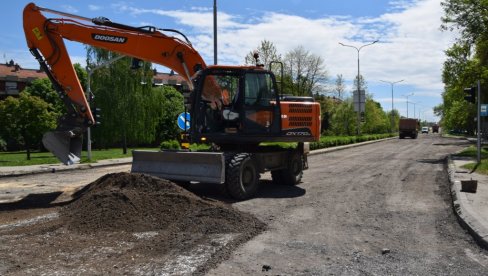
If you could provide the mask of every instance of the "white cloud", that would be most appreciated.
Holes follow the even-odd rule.
[[[78,9],[77,9],[74,7],[70,5],[63,5],[61,6],[63,10],[69,13],[74,13],[72,14],[78,13]]]
[[[88,4],[88,9],[91,11],[98,11],[102,9],[102,7],[97,5],[94,5],[90,4],[89,6]]]
[[[331,76],[343,74],[346,79],[353,80],[357,72],[357,50],[340,46],[339,42],[359,47],[376,39],[381,41],[375,45],[360,50],[361,73],[371,82],[382,79],[405,79],[405,83],[427,90],[438,91],[443,88],[441,77],[442,64],[445,57],[443,51],[452,43],[454,35],[439,30],[442,13],[439,0],[412,1],[395,1],[392,6],[393,11],[376,18],[362,18],[355,20],[349,18],[329,17],[318,19],[310,19],[298,16],[278,13],[263,13],[260,18],[247,22],[242,18],[222,12],[218,14],[219,61],[237,64],[242,63],[245,55],[260,44],[263,39],[272,41],[282,54],[300,45],[314,53],[323,57]],[[177,10],[149,10],[123,6],[125,10],[135,15],[151,13],[174,18],[178,24],[191,28],[191,37],[196,48],[208,60],[213,60],[212,37],[213,23],[211,10],[195,8],[190,12]]]

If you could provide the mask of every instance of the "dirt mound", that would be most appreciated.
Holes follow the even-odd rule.
[[[75,195],[76,200],[62,209],[60,218],[64,221],[64,225],[70,230],[81,232],[115,231],[132,232],[163,231],[167,232],[178,231],[207,234],[234,233],[257,233],[264,229],[264,224],[251,215],[240,212],[228,205],[213,201],[204,200],[198,197],[170,181],[142,174],[118,173],[106,175],[93,182]]]

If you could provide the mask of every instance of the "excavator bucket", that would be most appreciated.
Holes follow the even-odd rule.
[[[45,148],[54,154],[63,164],[67,165],[71,165],[80,161],[81,154],[82,148],[82,136],[72,137],[69,131],[52,131],[44,134],[42,141]]]
[[[225,182],[225,158],[223,153],[209,152],[168,151],[141,151],[137,150],[133,152],[133,159],[131,172],[148,174],[170,180],[181,181],[192,181],[208,183],[216,183],[220,184]]]

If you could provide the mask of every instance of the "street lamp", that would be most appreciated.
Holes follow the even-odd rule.
[[[421,103],[419,102],[408,102],[414,105],[414,114],[413,112],[414,116],[413,115],[414,119],[416,115],[416,109],[415,111],[416,105],[417,104]]]
[[[87,65],[86,69],[87,71],[87,87],[86,96],[87,100],[91,103],[92,96],[91,87],[91,76],[95,70],[99,69],[112,63],[120,59],[126,57],[122,55],[121,55],[95,66],[91,68]],[[89,126],[87,129],[87,158],[90,162],[91,160],[91,130]]]
[[[390,81],[379,80],[386,83],[389,83],[391,86],[391,97],[392,101],[391,116],[391,133],[393,132],[394,124],[394,116],[393,112],[394,108],[393,88],[394,84],[404,81],[403,79],[401,80],[392,82]]]
[[[214,0],[213,3],[213,23],[214,41],[214,65],[217,65],[217,0]]]
[[[361,104],[360,85],[360,63],[359,54],[361,49],[367,46],[377,43],[380,40],[376,40],[371,43],[363,45],[358,48],[355,46],[343,44],[344,43],[339,42],[339,44],[345,47],[348,47],[353,48],[357,50],[357,63],[358,67],[357,82],[358,105],[357,120],[357,135],[361,134],[360,133],[360,122],[361,108]]]
[[[408,97],[414,95],[414,93],[411,93],[407,95],[401,95],[405,97],[406,97],[407,111],[407,119],[408,117],[408,105],[409,101],[408,103]]]

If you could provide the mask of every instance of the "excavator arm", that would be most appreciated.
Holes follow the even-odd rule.
[[[105,49],[125,55],[153,62],[167,67],[186,78],[192,90],[192,77],[200,70],[206,67],[204,60],[192,46],[185,36],[177,31],[152,27],[134,27],[112,22],[106,18],[101,17],[92,19],[39,7],[31,3],[24,8],[23,15],[23,23],[28,47],[50,79],[67,108],[67,113],[61,119],[56,130],[45,134],[43,138],[44,145],[65,164],[71,164],[79,158],[81,153],[81,138],[84,131],[96,122],[93,115],[71,61],[64,42],[65,39]],[[46,18],[43,13],[61,14],[62,18]],[[185,40],[171,36],[165,35],[169,32],[179,33]]]

